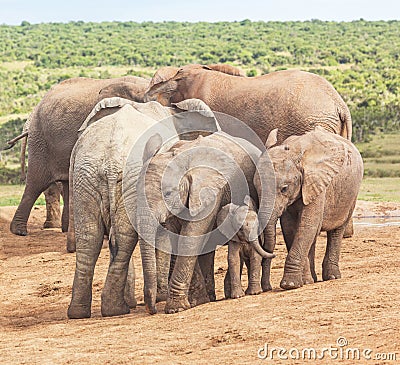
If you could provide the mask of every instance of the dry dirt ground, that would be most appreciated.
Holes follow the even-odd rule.
[[[215,269],[218,301],[172,315],[163,314],[164,303],[158,303],[159,314],[151,316],[144,311],[142,289],[143,283],[138,249],[135,253],[138,277],[137,284],[138,307],[128,315],[114,318],[102,318],[100,314],[100,295],[108,263],[108,249],[104,246],[95,273],[92,318],[83,320],[68,320],[66,314],[71,294],[75,256],[65,252],[65,235],[58,230],[43,230],[44,212],[43,207],[33,209],[29,224],[29,237],[18,237],[9,233],[8,226],[15,207],[0,208],[0,335],[0,364],[7,364],[206,364],[250,364],[257,363],[304,364],[310,349],[316,349],[316,356],[325,358],[311,361],[318,364],[394,364],[400,362],[400,293],[399,288],[400,266],[400,222],[389,227],[356,225],[355,236],[344,241],[341,259],[342,280],[320,282],[292,291],[284,291],[279,288],[285,254],[282,236],[278,235],[277,258],[273,260],[272,281],[274,291],[255,296],[249,296],[236,300],[223,300],[223,278],[227,268],[226,248],[217,250]],[[359,202],[356,215],[375,215],[400,214],[400,204]],[[320,278],[325,236],[321,235],[317,247],[317,272]],[[396,352],[397,360],[378,360],[387,357]],[[354,360],[352,356],[358,357],[356,350],[360,351],[360,360]],[[282,348],[280,354],[271,348]],[[258,359],[258,352],[267,360]]]

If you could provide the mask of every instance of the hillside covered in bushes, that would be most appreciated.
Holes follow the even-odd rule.
[[[297,68],[320,74],[331,82],[349,105],[353,119],[355,141],[367,141],[376,131],[385,132],[400,130],[400,21],[377,21],[329,22],[316,20],[303,22],[253,22],[245,20],[240,22],[195,23],[183,22],[140,23],[130,22],[113,22],[91,23],[78,22],[38,24],[34,25],[24,22],[19,26],[0,25],[0,141],[2,146],[7,137],[23,126],[23,121],[51,86],[67,78],[78,76],[102,78],[132,74],[150,77],[158,67],[168,65],[178,66],[190,63],[229,63],[242,68],[250,76],[259,75],[282,69]]]

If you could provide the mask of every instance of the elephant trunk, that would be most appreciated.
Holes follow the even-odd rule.
[[[144,299],[147,312],[154,315],[156,312],[157,279],[156,258],[155,248],[154,244],[157,230],[157,226],[154,221],[154,218],[151,214],[148,209],[140,209],[138,206],[137,215],[137,224],[139,237],[139,244],[141,253],[144,282]]]
[[[274,215],[270,217],[268,224],[264,230],[264,249],[269,252],[272,253],[274,250],[276,242],[276,226],[278,218],[278,214],[272,214]]]
[[[261,246],[259,242],[258,238],[249,242],[251,245],[257,253],[264,258],[271,259],[275,257],[275,255],[264,250]]]

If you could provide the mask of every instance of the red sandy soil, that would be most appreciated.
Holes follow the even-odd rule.
[[[137,265],[137,294],[139,306],[128,315],[103,319],[100,314],[100,296],[108,264],[108,249],[104,246],[96,268],[93,292],[92,319],[68,320],[66,314],[70,298],[75,262],[75,254],[68,254],[65,249],[66,235],[57,230],[41,230],[45,213],[43,207],[35,208],[32,212],[28,227],[30,235],[26,237],[13,236],[8,228],[15,207],[0,208],[0,364],[7,364],[251,364],[255,363],[302,364],[306,362],[321,364],[394,364],[400,362],[400,304],[399,300],[400,254],[400,223],[389,227],[367,227],[356,224],[353,238],[344,240],[341,258],[342,280],[319,282],[291,291],[284,291],[279,288],[286,251],[282,237],[278,234],[277,257],[273,261],[272,279],[273,291],[235,300],[223,300],[223,280],[227,267],[226,248],[219,249],[216,256],[215,273],[218,300],[174,315],[163,314],[164,303],[158,303],[158,314],[151,316],[144,311],[142,290],[143,282],[138,248],[134,254]],[[323,359],[311,361],[296,359],[296,349],[301,353],[304,348],[314,348],[320,356],[323,348],[336,348],[344,349],[359,348],[361,359],[341,361],[326,353]],[[386,215],[400,213],[400,204],[359,202],[355,215]],[[321,234],[317,246],[317,275],[321,279],[321,266],[326,236]],[[271,347],[293,350],[282,354],[287,360],[280,360],[276,351],[271,361]],[[259,360],[257,353],[267,343],[269,350],[267,360]],[[380,360],[376,358],[397,352],[397,360]],[[346,338],[347,346],[338,347],[337,340],[340,336]],[[361,351],[369,349],[372,360],[365,360]],[[333,351],[332,355],[344,358],[348,355]]]

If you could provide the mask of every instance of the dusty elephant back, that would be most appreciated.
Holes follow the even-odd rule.
[[[230,96],[230,105],[221,107],[217,104],[219,111],[232,115],[249,125],[264,142],[269,134],[273,129],[278,128],[278,143],[282,143],[287,137],[296,134],[303,134],[312,130],[319,125],[330,132],[341,135],[347,139],[351,139],[351,118],[349,109],[332,85],[320,76],[306,72],[294,70],[281,71],[258,77],[234,80],[236,85]]]
[[[55,180],[68,180],[69,159],[71,154],[72,149],[78,137],[78,129],[97,102],[100,90],[106,86],[122,80],[135,82],[136,78],[130,77],[125,78],[109,79],[100,80],[87,78],[75,78],[63,81],[50,89],[35,109],[33,117],[29,127],[28,145],[30,146],[31,155],[34,149],[45,151],[45,157],[49,167]]]
[[[349,110],[341,97],[329,82],[320,76],[307,72],[296,70],[290,70],[280,71],[257,77],[240,77],[210,70],[200,65],[190,65],[182,67],[171,79],[153,85],[146,94],[145,99],[158,100],[167,104],[178,102],[185,98],[198,98],[202,100],[214,111],[226,114],[218,117],[223,130],[234,135],[238,135],[238,127],[230,128],[232,121],[229,116],[239,119],[252,129],[264,143],[272,129],[279,128],[278,144],[292,134],[302,134],[313,129],[318,125],[333,133],[339,134],[350,140],[351,136],[351,118]]]

